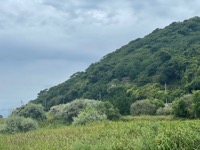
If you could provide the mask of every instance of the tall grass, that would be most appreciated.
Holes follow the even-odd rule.
[[[65,150],[174,150],[184,150],[196,150],[200,149],[200,121],[198,120],[188,121],[190,120],[180,121],[174,121],[154,119],[153,120],[143,117],[147,120],[141,120],[138,118],[134,121],[130,121],[126,122],[122,121],[116,122],[107,122],[91,124],[83,126],[62,126],[58,128],[53,129],[48,127],[35,131],[13,135],[0,135],[0,149],[3,150]]]
[[[5,121],[5,119],[1,118],[0,119],[0,124],[3,124]]]
[[[4,130],[4,126],[5,128],[4,123],[5,123],[5,119],[1,118],[0,119],[0,132],[1,134],[2,130]]]

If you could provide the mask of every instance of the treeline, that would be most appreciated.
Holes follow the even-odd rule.
[[[84,125],[88,123],[104,121],[109,120],[118,120],[121,116],[118,109],[114,107],[111,103],[107,101],[105,102],[93,100],[85,99],[77,99],[69,103],[58,105],[51,107],[49,111],[45,112],[44,107],[40,104],[29,103],[20,107],[16,108],[6,120],[5,124],[1,125],[0,128],[0,133],[6,133],[13,134],[21,132],[26,132],[31,130],[35,130],[42,126],[43,127],[44,125],[51,126],[52,124],[79,125]]]
[[[71,125],[84,125],[89,123],[98,122],[109,120],[115,121],[121,119],[121,114],[119,113],[119,109],[115,107],[108,101],[103,102],[103,101],[84,99],[77,99],[65,104],[56,105],[52,107],[48,111],[44,112],[45,108],[40,104],[29,103],[20,107],[16,108],[12,113],[6,120],[4,124],[0,124],[0,133],[6,133],[13,134],[21,132],[26,132],[31,130],[35,130],[45,125],[49,126],[58,124]],[[184,95],[174,100],[173,103],[165,103],[161,100],[155,99],[146,99],[137,101],[133,103],[129,106],[130,114],[134,116],[143,115],[161,115],[163,116],[172,115],[176,118],[199,119],[200,117],[200,91],[193,91],[193,93],[191,94]]]
[[[200,117],[200,91],[198,90],[199,91],[194,91],[190,94],[184,95],[179,98],[177,98],[171,103],[163,103],[162,101],[155,99],[148,99],[137,101],[132,104],[130,108],[130,114],[133,115],[174,115],[174,117],[192,119],[199,119]]]

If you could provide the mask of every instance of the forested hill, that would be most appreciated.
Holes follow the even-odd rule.
[[[40,92],[37,99],[33,100],[34,103],[41,103],[48,109],[52,106],[62,103],[66,103],[78,98],[84,98],[100,100],[108,100],[118,107],[122,114],[128,114],[131,103],[137,100],[146,99],[157,99],[170,102],[181,95],[191,92],[191,91],[200,89],[200,17],[196,17],[180,22],[175,22],[171,24],[163,29],[157,29],[143,38],[139,38],[118,49],[102,58],[99,62],[91,64],[84,72],[78,72],[71,76],[70,79],[61,84]]]

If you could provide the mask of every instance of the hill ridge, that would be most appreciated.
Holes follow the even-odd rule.
[[[84,72],[78,72],[72,75],[70,79],[60,84],[49,89],[43,90],[39,93],[37,99],[30,102],[43,104],[47,110],[52,106],[63,103],[66,103],[78,98],[84,98],[100,100],[108,100],[118,107],[121,114],[129,114],[130,105],[133,101],[149,98],[159,99],[165,101],[167,98],[170,103],[176,98],[191,91],[200,89],[200,57],[198,57],[200,54],[200,17],[193,17],[193,18],[180,22],[174,22],[162,29],[156,29],[151,33],[147,35],[143,38],[139,38],[132,41],[111,53],[107,54],[99,61],[90,65]],[[167,95],[164,87],[165,83],[167,86]]]

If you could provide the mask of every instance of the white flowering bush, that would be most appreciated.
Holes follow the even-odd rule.
[[[97,122],[102,121],[107,119],[107,118],[105,114],[100,114],[98,111],[91,107],[89,107],[80,112],[78,116],[73,118],[73,123],[71,124],[76,125],[84,125],[88,123],[95,122]]]
[[[6,121],[4,129],[5,134],[6,133],[13,134],[21,132],[26,132],[31,130],[35,130],[38,129],[38,125],[37,121],[34,120],[30,118],[26,118],[19,116],[13,116],[9,117]]]

